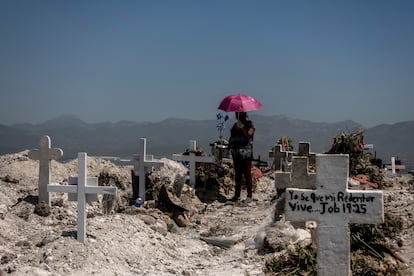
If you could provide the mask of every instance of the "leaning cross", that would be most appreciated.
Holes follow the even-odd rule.
[[[97,178],[87,178],[87,154],[84,152],[78,153],[78,176],[76,181],[72,178],[68,181],[73,185],[47,185],[47,192],[52,192],[69,193],[69,199],[73,199],[72,193],[77,195],[78,208],[77,227],[77,240],[80,242],[85,243],[86,237],[86,202],[93,201],[97,199],[96,194],[111,194],[116,195],[117,189],[116,187],[100,186],[97,185]],[[75,183],[72,182],[77,182],[77,186]]]
[[[196,149],[196,141],[194,140],[190,140],[189,143],[189,155],[177,154],[173,154],[172,159],[176,161],[180,161],[189,162],[190,184],[193,187],[195,187],[196,181],[195,173],[196,167],[196,162],[205,163],[214,163],[215,161],[214,157],[210,156],[197,156],[195,155]]]
[[[316,190],[300,189],[287,189],[286,194],[286,220],[295,221],[299,222],[312,220],[317,222],[317,253],[318,275],[323,276],[329,276],[333,275],[346,276],[350,275],[350,234],[349,223],[369,223],[376,224],[384,222],[383,195],[382,191],[351,191],[347,189],[347,183],[349,164],[349,156],[342,154],[316,154],[316,161],[317,170],[316,181]]]
[[[39,144],[39,149],[34,149],[29,151],[29,158],[36,160],[39,160],[39,167],[38,190],[39,194],[38,201],[39,203],[43,201],[49,205],[51,203],[49,194],[47,191],[47,186],[51,181],[51,160],[57,160],[62,157],[63,151],[59,148],[51,148],[51,141],[49,136],[45,135],[41,137]]]

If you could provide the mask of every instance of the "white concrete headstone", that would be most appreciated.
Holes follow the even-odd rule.
[[[39,197],[38,201],[39,203],[43,201],[49,205],[50,205],[50,197],[47,191],[47,185],[51,183],[51,160],[57,160],[61,158],[64,152],[59,148],[51,148],[51,141],[49,136],[45,135],[41,137],[39,144],[39,149],[34,149],[29,151],[29,158],[36,160],[39,160],[39,170],[38,187]]]
[[[178,154],[173,154],[172,159],[176,161],[180,161],[189,162],[190,184],[193,187],[195,187],[196,181],[195,173],[196,169],[196,162],[205,163],[213,163],[215,162],[215,158],[211,156],[198,156],[195,154],[196,150],[196,141],[194,140],[190,140],[189,143],[189,153],[188,155]]]
[[[384,221],[383,195],[382,191],[375,191],[347,190],[347,184],[349,165],[349,156],[341,154],[317,154],[316,157],[316,190],[290,188],[286,190],[286,200],[285,211],[286,219],[293,222],[312,221],[317,221],[317,253],[318,275],[323,276],[348,276],[350,272],[350,232],[349,223],[374,224],[378,224]]]
[[[88,195],[105,194],[112,194],[116,195],[117,189],[116,187],[105,186],[101,186],[95,185],[97,182],[97,177],[96,180],[91,180],[92,178],[87,178],[87,154],[83,152],[78,153],[78,170],[77,185],[56,185],[52,184],[47,186],[47,192],[56,192],[72,194],[76,194],[77,196],[78,209],[77,224],[77,240],[80,242],[85,243],[86,237],[86,205]],[[91,200],[94,198],[90,197],[88,199]]]

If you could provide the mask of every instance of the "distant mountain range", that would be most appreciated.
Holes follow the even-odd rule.
[[[214,120],[197,120],[170,118],[159,122],[135,122],[129,121],[93,123],[87,123],[74,116],[62,116],[39,124],[19,124],[8,126],[0,125],[0,154],[13,153],[27,149],[38,148],[39,138],[43,135],[50,135],[52,142],[52,147],[58,147],[62,149],[66,160],[76,158],[78,152],[85,151],[90,155],[107,156],[116,156],[128,159],[137,153],[139,138],[147,138],[147,153],[159,157],[165,157],[170,158],[172,154],[184,152],[188,148],[189,140],[196,140],[198,144],[206,153],[210,153],[210,143],[217,141],[219,133],[216,127],[218,122]],[[398,157],[405,164],[412,167],[414,163],[414,146],[410,143],[414,142],[414,121],[410,121],[391,124],[383,124],[370,128],[366,128],[353,121],[345,121],[334,123],[322,123],[290,118],[282,115],[262,116],[253,114],[249,117],[254,123],[256,129],[254,145],[256,158],[260,155],[262,160],[268,160],[268,152],[281,136],[287,136],[291,138],[296,149],[299,141],[307,141],[311,143],[311,151],[319,153],[327,151],[331,148],[333,136],[344,131],[352,132],[359,128],[364,128],[365,143],[373,144],[377,157],[383,159],[387,164],[392,156]],[[229,131],[234,119],[230,119],[227,123],[227,127],[223,132],[224,137],[228,139]]]

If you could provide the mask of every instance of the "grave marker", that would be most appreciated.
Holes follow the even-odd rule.
[[[153,155],[147,155],[146,150],[146,138],[140,138],[138,152],[134,157],[133,161],[123,162],[123,164],[133,165],[134,167],[133,172],[134,170],[134,175],[139,177],[139,187],[137,187],[135,182],[133,179],[133,197],[135,201],[139,196],[142,200],[142,204],[145,200],[145,176],[146,168],[159,167],[164,166],[164,162],[154,159]]]
[[[294,155],[299,156],[304,156],[309,158],[309,160],[308,165],[313,166],[315,165],[315,159],[316,153],[311,152],[310,149],[310,143],[301,141],[300,143],[299,141],[299,145],[297,154]]]
[[[85,243],[86,237],[86,202],[88,202],[95,199],[96,194],[116,194],[118,188],[114,187],[102,186],[98,186],[98,181],[97,177],[93,178],[87,178],[87,154],[83,152],[78,153],[78,178],[71,178],[72,185],[55,185],[51,184],[47,186],[47,191],[52,192],[69,193],[68,197],[72,200],[75,198],[69,194],[76,194],[77,196],[78,209],[77,220],[77,240],[80,242]],[[76,181],[78,184],[72,183]]]
[[[49,194],[47,191],[47,186],[51,181],[51,160],[57,160],[62,157],[63,151],[59,148],[51,148],[51,141],[49,136],[45,135],[40,138],[39,149],[30,150],[28,154],[29,158],[36,160],[39,160],[39,167],[38,190],[39,194],[38,201],[39,203],[43,201],[49,205],[51,203]]]
[[[177,154],[173,154],[172,159],[176,161],[180,161],[189,162],[190,184],[194,189],[196,182],[195,174],[196,166],[196,162],[205,163],[214,163],[215,161],[214,157],[210,156],[197,156],[195,155],[196,149],[196,141],[194,140],[190,140],[189,143],[189,155]]]
[[[316,173],[309,172],[308,167],[309,169],[309,161],[308,157],[302,156],[293,156],[292,161],[291,172],[277,171],[275,173],[275,184],[276,188],[280,189],[285,188],[301,188],[314,189],[316,186]]]
[[[289,162],[294,154],[296,152],[290,151],[284,151],[282,150],[282,146],[283,145],[279,144],[273,147],[272,151],[269,152],[269,158],[273,158],[273,162],[272,166],[276,171],[280,170],[281,171],[287,171],[288,169]]]
[[[316,154],[316,161],[317,170],[316,181],[316,190],[290,188],[286,190],[286,203],[285,207],[286,215],[286,220],[297,222],[313,220],[317,222],[317,253],[318,275],[323,276],[329,276],[333,275],[342,276],[348,276],[350,273],[350,234],[349,223],[365,223],[376,224],[384,222],[383,195],[382,191],[352,191],[347,189],[347,184],[349,165],[349,156],[342,154]]]

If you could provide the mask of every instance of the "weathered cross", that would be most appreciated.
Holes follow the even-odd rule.
[[[164,166],[164,162],[154,159],[153,155],[147,155],[146,150],[146,138],[140,138],[139,145],[138,154],[134,156],[133,161],[123,162],[123,164],[133,165],[134,167],[133,172],[134,170],[134,175],[139,177],[139,187],[135,187],[133,179],[133,194],[134,200],[138,197],[140,197],[144,203],[145,199],[145,176],[146,168],[160,167]]]
[[[310,151],[310,144],[309,142],[305,142],[301,141],[300,140],[297,154],[295,154],[293,155],[300,156],[305,156],[309,158],[308,166],[309,165],[315,165],[315,156],[316,154]]]
[[[43,201],[49,205],[51,203],[49,194],[47,191],[47,186],[51,181],[51,160],[57,160],[62,157],[63,151],[59,148],[51,148],[51,141],[49,136],[45,135],[40,138],[39,149],[34,149],[29,151],[29,158],[36,160],[39,160],[39,167],[38,190],[39,194],[38,201],[39,203]]]
[[[210,156],[199,156],[195,155],[196,149],[196,141],[194,140],[190,140],[189,143],[189,155],[177,154],[173,154],[172,159],[176,161],[180,161],[189,162],[190,184],[193,187],[195,187],[196,181],[195,173],[196,169],[196,162],[205,163],[214,163],[215,161],[214,157]]]
[[[349,164],[349,156],[341,154],[316,154],[316,161],[317,170],[316,181],[316,190],[290,188],[286,190],[286,201],[285,210],[286,220],[293,221],[317,221],[317,253],[318,275],[323,276],[329,276],[333,275],[344,276],[348,276],[350,272],[350,234],[349,223],[368,223],[375,224],[382,223],[384,219],[383,202],[383,195],[382,191],[352,191],[347,189],[347,184]]]
[[[116,187],[102,186],[98,186],[98,178],[87,178],[87,154],[83,152],[78,153],[78,175],[77,179],[72,177],[69,181],[70,185],[57,185],[51,184],[47,186],[47,192],[54,192],[67,193],[70,200],[74,199],[74,195],[70,194],[76,194],[77,201],[78,205],[77,228],[77,240],[80,242],[85,243],[86,237],[86,202],[97,200],[96,194],[112,194],[116,195],[117,189]]]
[[[316,174],[309,172],[309,158],[305,156],[292,156],[292,163],[290,172],[282,171],[275,171],[275,187],[278,193],[281,197],[275,207],[275,217],[281,217],[285,210],[286,195],[283,191],[287,188],[291,188],[316,189]],[[307,222],[301,223],[292,223],[295,227],[299,227],[304,228],[306,223]]]
[[[293,156],[292,161],[291,172],[279,171],[275,171],[275,187],[280,189],[283,188],[301,188],[314,189],[316,186],[316,173],[312,173],[308,171],[309,165],[309,161],[308,157],[302,156]]]

